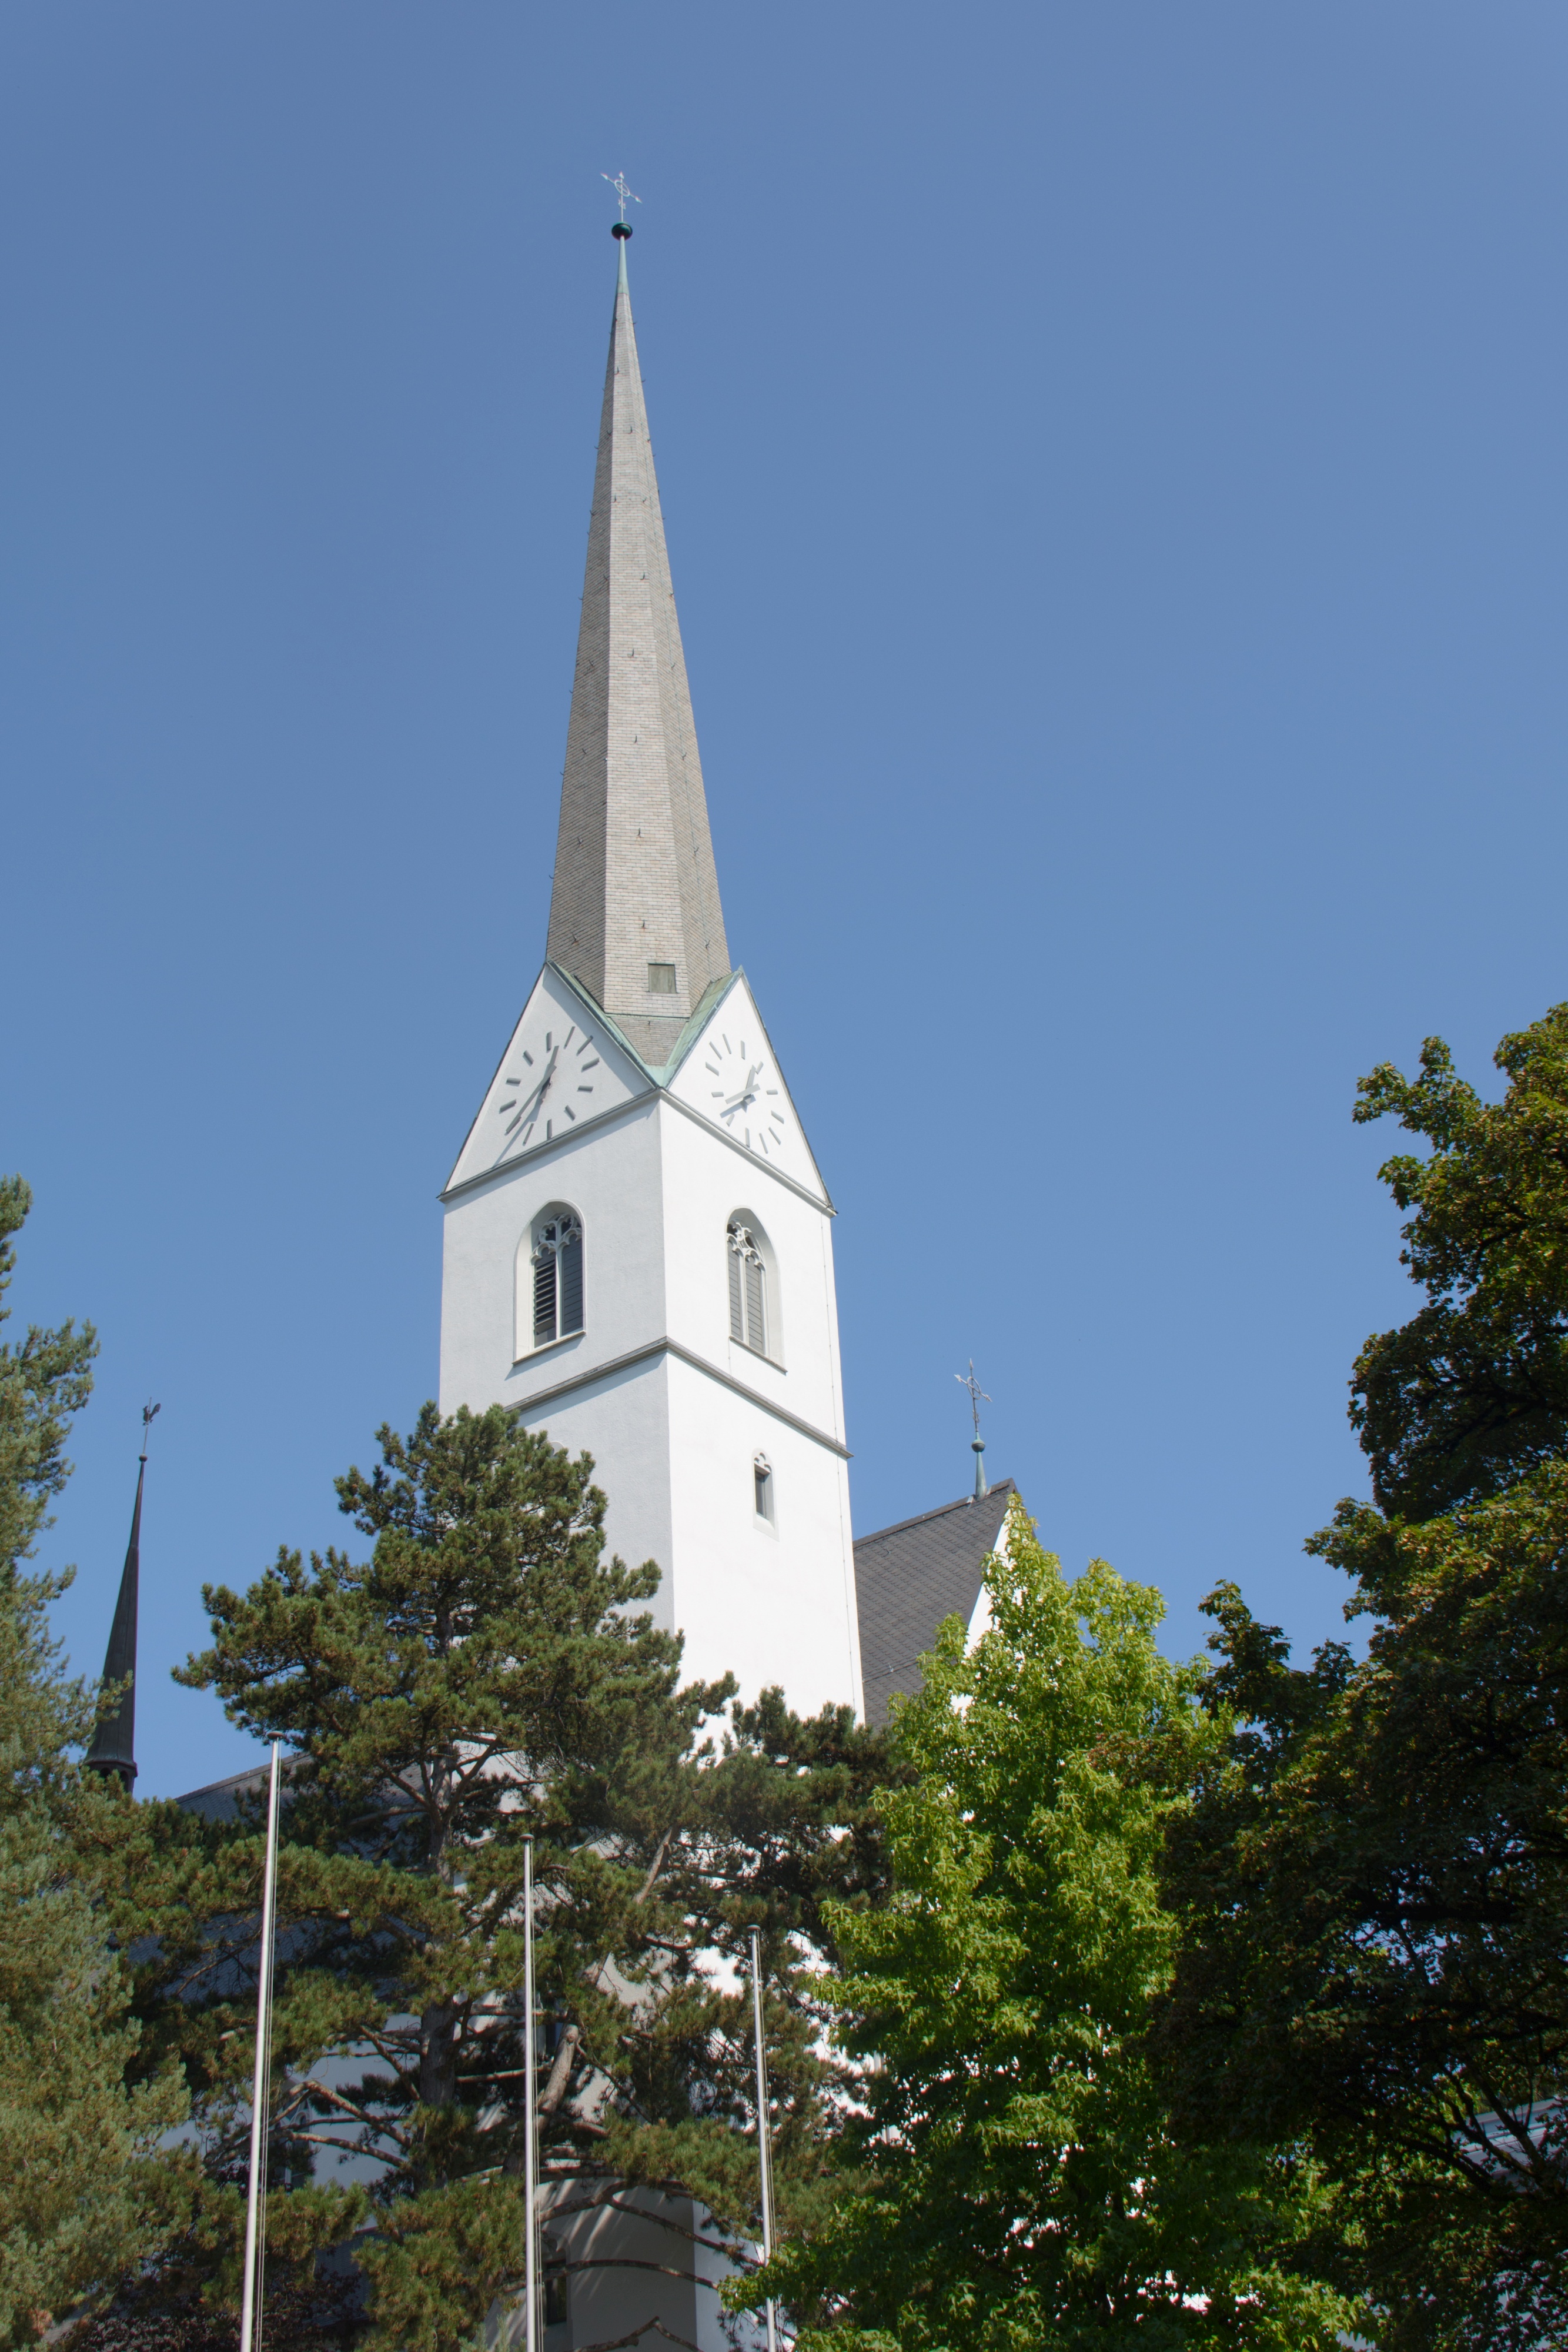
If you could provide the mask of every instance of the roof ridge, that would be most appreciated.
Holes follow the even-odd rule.
[[[976,1501],[1017,1491],[1013,1482],[1009,1477],[992,1482],[988,1486],[987,1497],[977,1498],[972,1495],[962,1496],[952,1502],[854,1538],[855,1549],[955,1511],[972,1507]]]

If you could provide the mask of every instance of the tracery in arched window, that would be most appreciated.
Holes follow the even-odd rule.
[[[751,1231],[739,1218],[730,1220],[727,1234],[731,1338],[765,1355],[768,1351],[767,1306],[767,1277],[762,1254]]]
[[[581,1223],[574,1212],[563,1208],[549,1211],[536,1224],[531,1262],[533,1272],[533,1345],[538,1348],[583,1329],[583,1237]]]

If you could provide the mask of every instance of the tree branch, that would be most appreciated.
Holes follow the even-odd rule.
[[[540,2117],[553,2115],[561,2103],[581,2037],[580,2028],[574,2023],[566,2027],[544,2091],[538,2101],[537,2112]]]
[[[699,2347],[668,2329],[660,2319],[653,2318],[643,2323],[629,2334],[616,2339],[607,2339],[581,2348],[581,2352],[622,2352],[622,2347],[640,2344],[643,2336],[650,2332],[656,2333],[671,2344],[683,2347],[683,2352],[699,2352]]]

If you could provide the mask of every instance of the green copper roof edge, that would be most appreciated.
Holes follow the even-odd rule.
[[[744,975],[740,968],[709,982],[683,1027],[671,1057],[661,1066],[649,1063],[623,1034],[612,1016],[599,1003],[584,982],[560,964],[547,957],[545,968],[554,972],[603,1026],[633,1064],[656,1088],[666,1089],[716,1006]]]
[[[744,976],[743,970],[737,969],[709,982],[681,1032],[673,1053],[667,1062],[657,1069],[646,1065],[657,1083],[666,1089],[693,1048],[702,1029],[724,998]]]
[[[660,1083],[657,1070],[648,1064],[583,982],[567,968],[547,957],[544,969],[555,974],[578,999],[596,1022],[601,1024],[636,1068],[656,1087]]]

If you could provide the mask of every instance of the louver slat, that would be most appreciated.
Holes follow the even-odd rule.
[[[746,1282],[747,1334],[747,1343],[759,1353],[766,1353],[766,1333],[763,1267],[754,1255],[747,1255],[745,1267]]]
[[[559,1332],[562,1337],[583,1329],[583,1244],[580,1231],[576,1231],[564,1242],[559,1254]]]
[[[557,1260],[553,1250],[546,1249],[536,1262],[534,1278],[534,1343],[536,1347],[553,1341],[557,1335],[556,1317],[557,1302]]]
[[[728,1265],[730,1333],[733,1340],[744,1342],[745,1335],[740,1258],[732,1246],[728,1252]]]

